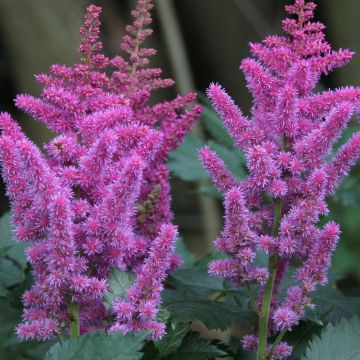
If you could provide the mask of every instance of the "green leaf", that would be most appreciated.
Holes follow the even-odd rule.
[[[7,255],[8,251],[12,248],[13,245],[7,245],[9,246],[4,246],[0,248],[0,259]]]
[[[359,251],[357,249],[353,249],[350,244],[350,247],[348,242],[340,242],[334,254],[333,261],[333,266],[339,271],[343,273],[347,273],[356,271],[359,275],[360,273]],[[359,221],[356,219],[357,223]]]
[[[351,319],[343,319],[338,323],[334,325],[330,324],[324,329],[319,337],[316,336],[310,343],[306,351],[306,355],[301,360],[355,360],[360,359],[360,319],[356,317]]]
[[[108,280],[108,291],[104,295],[104,304],[106,308],[110,308],[115,300],[124,297],[124,296],[129,288],[133,283],[135,279],[135,275],[130,271],[122,271],[117,268],[114,268],[111,273]]]
[[[178,237],[176,244],[176,253],[181,256],[181,257],[183,261],[180,268],[185,269],[193,266],[196,260],[196,259],[195,255],[188,250],[182,238]]]
[[[177,350],[176,354],[172,354],[165,359],[168,360],[208,360],[212,359],[216,357],[222,357],[227,356],[227,353],[219,349],[214,345],[210,344],[209,341],[199,338],[198,334],[192,333],[186,337],[180,348]]]
[[[190,292],[205,294],[213,292],[222,291],[224,288],[224,281],[219,278],[209,276],[206,269],[191,268],[193,269],[181,269],[171,274],[171,277],[174,281],[177,288],[186,290]]]
[[[156,316],[156,320],[159,322],[166,324],[169,319],[171,315],[169,311],[165,308],[161,306]]]
[[[6,288],[17,284],[24,280],[24,274],[22,270],[16,265],[15,265],[13,261],[7,259],[3,259],[0,263],[0,295],[5,295],[5,290]]]
[[[319,326],[323,326],[324,324],[323,320],[320,317],[318,312],[313,308],[306,308],[305,313],[304,319],[308,321],[312,322],[319,325]],[[327,314],[323,315],[326,316],[326,315]]]
[[[218,292],[224,290],[224,280],[216,277],[210,276],[208,272],[208,268],[209,264],[212,260],[224,258],[224,254],[217,253],[206,257],[203,259],[194,263],[192,267],[187,269],[181,269],[172,273],[170,278],[172,283],[177,289],[191,293],[202,295],[206,295],[211,293]]]
[[[6,298],[7,299],[0,299],[0,342],[0,359],[18,360],[43,359],[43,356],[53,343],[49,341],[41,343],[37,341],[21,341],[16,335],[15,328],[21,321],[21,315],[22,311],[21,308],[16,306]]]
[[[305,354],[309,341],[316,335],[320,334],[322,327],[315,323],[310,321],[301,321],[299,325],[294,327],[292,331],[285,334],[284,340],[292,346],[293,346],[293,351],[291,355],[288,360],[298,360]]]
[[[342,182],[336,191],[336,193],[333,199],[335,202],[339,202],[341,205],[354,207],[359,205],[360,201],[360,188],[359,177],[353,176],[349,176]]]
[[[0,219],[0,248],[10,247],[7,252],[6,256],[15,261],[20,268],[24,270],[27,266],[27,262],[25,256],[25,251],[29,244],[24,243],[20,243],[15,240],[12,234],[11,230],[10,219],[10,213],[5,213]]]
[[[159,353],[160,357],[164,357],[175,352],[180,346],[184,338],[191,328],[191,324],[181,323],[182,324],[176,323],[178,324],[171,324],[167,327],[166,334],[163,339],[155,342],[155,346]]]
[[[215,141],[229,148],[234,148],[233,142],[231,138],[226,130],[223,125],[222,121],[215,111],[208,107],[204,107],[201,118],[201,122],[207,131],[211,134]]]
[[[205,142],[197,136],[192,134],[188,134],[185,139],[182,145],[175,151],[171,153],[169,157],[169,161],[167,165],[172,173],[180,178],[185,181],[196,181],[208,179],[209,177],[207,173],[203,168],[198,156],[198,149],[199,149],[205,146]]]
[[[191,322],[199,320],[210,330],[213,329],[217,329],[224,330],[231,326],[232,323],[240,324],[246,327],[252,327],[255,320],[255,315],[253,311],[241,308],[232,304],[224,302],[216,302],[203,297],[187,294],[182,291],[176,291],[168,290],[163,292],[163,304],[168,311],[170,311],[172,320],[179,322]]]
[[[356,315],[360,316],[360,299],[355,297],[347,297],[341,294],[339,290],[330,288],[325,288],[312,293],[311,296],[312,300],[316,307],[315,309],[321,320],[325,322],[334,322],[342,318],[350,318]]]
[[[46,355],[44,360],[102,360],[106,359],[117,360],[140,360],[143,354],[139,351],[142,349],[147,333],[131,334],[125,335],[125,336],[118,332],[107,335],[104,333],[95,333],[83,335],[75,341],[69,340],[65,341],[62,345],[58,343],[52,347]]]

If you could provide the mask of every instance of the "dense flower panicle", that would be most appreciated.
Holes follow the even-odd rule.
[[[169,173],[165,166],[168,153],[177,147],[200,114],[201,107],[188,105],[195,100],[195,93],[151,105],[149,101],[154,90],[173,85],[172,79],[161,79],[161,69],[148,68],[149,58],[156,50],[143,48],[142,43],[153,31],[147,27],[151,22],[152,0],[139,0],[133,13],[134,22],[126,28],[127,34],[120,45],[126,55],[110,59],[101,53],[103,47],[99,38],[101,9],[93,4],[88,7],[83,26],[80,31],[82,38],[79,48],[82,57],[81,62],[72,66],[52,65],[49,74],[36,75],[36,79],[44,88],[39,98],[19,94],[15,101],[16,106],[44,124],[58,135],[44,146],[44,154],[29,140],[8,114],[0,113],[0,158],[3,176],[11,203],[12,219],[16,236],[20,241],[32,241],[26,257],[32,266],[35,282],[32,288],[24,294],[24,323],[16,330],[21,338],[47,340],[60,331],[61,322],[69,324],[72,318],[69,304],[75,303],[79,308],[81,334],[105,328],[106,320],[111,314],[103,305],[102,296],[106,289],[106,279],[113,268],[134,271],[137,277],[124,302],[128,310],[120,306],[116,314],[129,313],[123,318],[119,315],[113,329],[126,327],[130,331],[152,329],[154,338],[162,337],[164,326],[154,320],[159,307],[162,284],[170,267],[179,262],[173,253],[173,243],[177,232],[170,224],[171,219]]]
[[[355,133],[331,159],[332,148],[348,124],[353,113],[359,111],[360,101],[360,89],[351,87],[317,93],[313,92],[320,76],[348,63],[354,53],[347,50],[334,51],[325,39],[324,26],[312,20],[316,4],[303,0],[295,0],[294,4],[286,7],[286,11],[296,17],[285,19],[282,23],[286,36],[269,36],[262,43],[250,44],[252,58],[244,59],[240,65],[254,99],[250,119],[245,118],[230,97],[219,84],[210,84],[208,95],[237,147],[244,151],[249,176],[245,180],[236,182],[221,160],[206,147],[199,152],[204,166],[212,177],[218,189],[225,193],[225,226],[220,238],[216,240],[216,247],[227,254],[228,258],[211,263],[209,270],[212,275],[221,276],[239,285],[249,285],[258,282],[260,286],[258,304],[261,308],[265,291],[266,269],[258,269],[253,262],[256,251],[262,251],[269,255],[278,268],[274,283],[270,309],[269,334],[289,330],[302,318],[306,306],[312,306],[308,295],[318,284],[323,285],[327,282],[327,271],[340,234],[339,227],[331,221],[321,229],[317,226],[320,216],[327,214],[326,197],[333,194],[335,188],[360,156],[360,133]],[[290,260],[296,260],[299,266],[295,274],[298,285],[289,288],[284,300],[277,299],[278,289]],[[274,350],[274,358],[285,359],[291,352],[291,347],[281,342]],[[250,335],[243,339],[244,348],[256,350],[257,337]],[[263,271],[263,278],[253,276],[258,271]]]

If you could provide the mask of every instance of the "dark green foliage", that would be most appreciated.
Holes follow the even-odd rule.
[[[180,147],[170,155],[168,166],[172,173],[180,178],[185,181],[195,181],[204,180],[208,179],[208,175],[201,165],[201,163],[198,157],[198,150],[206,144],[197,136],[192,134],[188,134]]]
[[[159,341],[155,342],[155,346],[157,349],[160,357],[164,357],[168,355],[176,352],[181,345],[184,338],[191,328],[191,325],[188,323],[170,323],[167,328],[165,337]]]
[[[304,355],[309,342],[313,336],[318,335],[321,331],[322,327],[318,324],[311,321],[301,321],[299,325],[297,326],[290,332],[285,335],[284,340],[288,342],[289,344],[293,346],[293,352],[289,359],[290,360],[298,360]]]
[[[311,341],[306,351],[306,355],[301,358],[303,360],[353,360],[360,359],[360,319],[356,317],[351,319],[343,319],[339,322],[335,324],[330,324],[321,332],[320,336],[315,336]]]
[[[182,145],[170,155],[170,159],[168,163],[169,168],[173,174],[185,181],[198,181],[209,180],[209,176],[203,168],[198,157],[198,150],[206,145],[216,152],[237,179],[243,179],[246,175],[243,153],[234,146],[232,141],[226,130],[223,127],[222,122],[217,114],[211,107],[203,95],[204,108],[201,119],[203,126],[208,132],[210,139],[205,141],[193,134],[187,135]],[[200,187],[199,191],[210,196],[219,197],[219,194],[213,186],[211,185]]]
[[[342,318],[348,318],[352,317],[356,315],[360,316],[360,297],[349,297],[342,295],[340,291],[336,289],[332,288],[323,288],[313,293],[312,296],[313,302],[316,306],[315,311],[319,318],[323,320],[325,324],[329,322],[333,323],[337,321]]]
[[[256,318],[254,313],[250,310],[246,309],[242,309],[227,302],[218,302],[210,300],[205,297],[194,295],[187,295],[180,291],[168,291],[164,293],[164,305],[168,311],[172,314],[172,318],[178,322],[189,322],[199,320],[209,329],[218,329],[225,330],[233,324],[240,324],[246,327],[252,327]]]
[[[195,255],[188,250],[183,240],[179,237],[177,240],[176,245],[176,253],[182,258],[182,262],[180,266],[181,269],[191,268],[194,264],[196,260],[196,259]]]
[[[199,338],[198,334],[191,333],[186,337],[184,341],[181,345],[176,354],[171,355],[165,358],[167,360],[210,360],[216,357],[222,357],[227,356],[227,353],[217,347],[206,340]]]
[[[47,353],[44,360],[102,360],[106,359],[117,360],[139,360],[142,356],[141,350],[144,344],[147,333],[131,334],[124,336],[120,333],[112,333],[108,335],[101,333],[85,334],[75,341],[69,340],[65,341],[62,345],[58,343],[51,348]]]

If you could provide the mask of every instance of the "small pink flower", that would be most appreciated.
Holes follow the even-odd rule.
[[[290,309],[285,307],[281,307],[276,310],[275,311],[272,318],[274,322],[275,326],[278,331],[289,330],[295,325],[298,323],[298,314]]]

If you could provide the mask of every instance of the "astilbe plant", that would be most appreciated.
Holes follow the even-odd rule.
[[[135,18],[134,23],[126,28],[127,33],[120,46],[126,55],[110,59],[101,53],[102,44],[99,40],[100,8],[93,5],[89,6],[81,32],[82,38],[79,50],[83,57],[75,66],[53,65],[49,75],[39,75],[35,77],[43,87],[40,98],[24,95],[16,96],[15,105],[59,135],[44,146],[44,154],[30,141],[7,113],[0,114],[0,155],[3,174],[11,204],[12,221],[16,238],[20,241],[31,241],[26,255],[33,269],[34,284],[23,296],[24,307],[23,322],[16,330],[20,338],[44,340],[68,334],[74,339],[80,334],[99,330],[128,332],[152,329],[151,338],[160,338],[164,333],[164,325],[156,320],[161,299],[160,295],[167,272],[180,261],[173,253],[177,230],[171,223],[169,175],[165,165],[167,154],[179,144],[202,110],[198,105],[185,110],[196,95],[190,94],[165,102],[150,105],[149,101],[153,91],[173,85],[172,79],[161,79],[161,69],[148,68],[148,57],[155,54],[155,50],[141,47],[150,32],[152,0],[140,0],[132,14]],[[102,297],[107,288],[106,280],[113,268],[133,271],[137,276],[124,298],[115,300],[111,309],[105,309]]]
[[[311,293],[317,286],[326,284],[332,254],[338,241],[340,232],[339,226],[331,221],[321,228],[317,224],[321,216],[328,213],[326,198],[334,194],[334,190],[360,155],[360,132],[355,133],[338,151],[334,156],[330,156],[333,146],[349,122],[354,110],[358,108],[360,97],[360,89],[351,87],[321,92],[313,92],[321,75],[326,75],[332,70],[348,63],[354,53],[347,50],[334,51],[325,40],[323,24],[312,20],[316,5],[312,2],[296,0],[294,4],[286,7],[286,12],[296,17],[285,19],[282,24],[286,36],[269,36],[261,43],[250,43],[252,58],[244,59],[240,65],[254,99],[250,119],[246,118],[221,86],[217,84],[210,84],[208,95],[237,146],[245,153],[248,177],[242,181],[238,182],[226,168],[222,160],[208,148],[201,149],[200,156],[203,164],[213,178],[216,185],[225,195],[225,223],[223,231],[215,243],[218,250],[228,255],[225,259],[212,261],[209,270],[211,275],[224,278],[239,286],[246,286],[252,295],[252,285],[259,285],[258,300],[252,296],[251,302],[258,315],[258,322],[254,334],[243,337],[243,347],[257,352],[257,359],[283,359],[291,354],[291,346],[281,340],[286,331],[290,331],[304,315],[306,308],[311,307]],[[297,266],[295,277],[297,284],[288,288],[284,298],[279,297],[279,288],[290,264]],[[268,254],[268,268],[262,268],[255,265],[255,257],[258,251]],[[268,344],[268,337],[278,334],[273,344]]]

